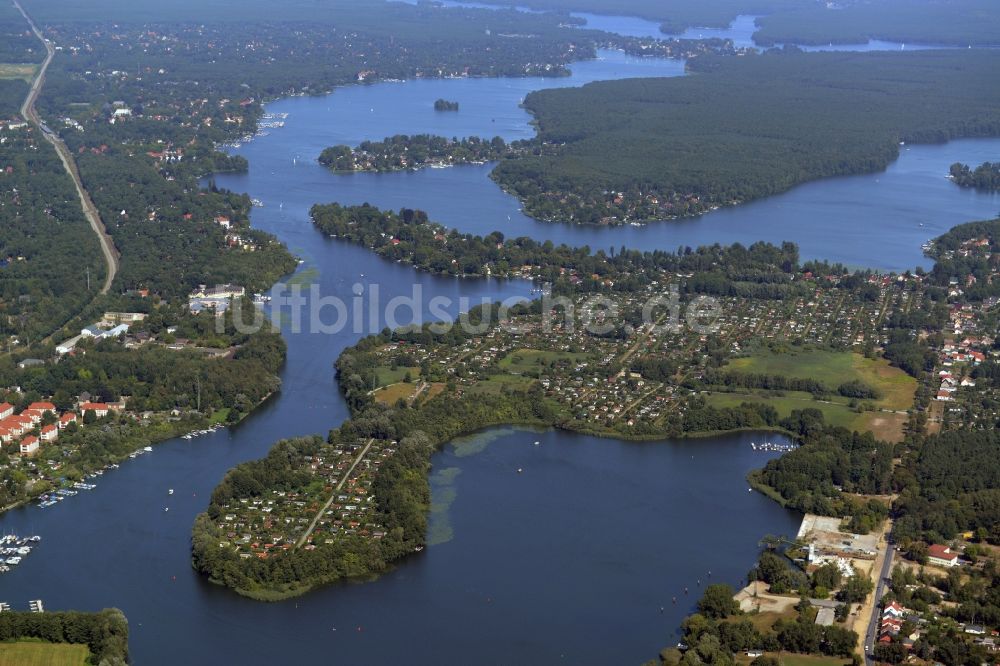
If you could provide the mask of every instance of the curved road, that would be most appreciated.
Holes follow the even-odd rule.
[[[100,294],[107,294],[118,269],[119,254],[106,230],[97,209],[83,185],[74,159],[63,141],[46,125],[41,120],[35,108],[35,103],[41,90],[47,69],[56,52],[53,45],[44,37],[39,29],[17,0],[13,0],[14,5],[26,20],[35,36],[43,43],[46,49],[46,57],[42,63],[33,81],[29,92],[21,108],[21,115],[29,122],[39,129],[48,142],[54,147],[68,173],[73,181],[79,197],[83,211],[91,227],[99,239],[107,268],[105,280],[100,290]]]

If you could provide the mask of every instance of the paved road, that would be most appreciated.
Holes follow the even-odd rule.
[[[317,513],[305,532],[295,544],[296,549],[303,546],[316,527],[320,518],[324,515],[340,492],[354,470],[370,449],[375,440],[371,437],[368,441],[334,489],[329,499]]]
[[[42,122],[35,108],[35,104],[44,83],[46,71],[54,56],[55,50],[51,42],[45,38],[34,22],[17,0],[13,0],[14,5],[28,23],[35,36],[44,44],[47,54],[37,73],[21,108],[21,115],[38,129],[46,139],[55,149],[68,173],[73,181],[79,197],[83,211],[91,227],[99,239],[107,268],[105,280],[100,290],[101,295],[108,293],[118,268],[119,254],[106,230],[98,211],[82,184],[75,161],[65,144],[50,128]]]
[[[886,554],[883,565],[876,584],[872,616],[865,638],[865,661],[867,666],[871,666],[875,663],[872,657],[873,648],[877,639],[877,634],[880,624],[881,615],[878,611],[879,603],[886,591],[886,580],[891,574],[894,548],[891,544],[887,544]]]

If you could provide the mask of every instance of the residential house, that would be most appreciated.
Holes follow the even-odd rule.
[[[937,544],[933,544],[928,549],[928,562],[934,565],[946,567],[953,567],[959,564],[959,555],[952,551],[950,547]]]
[[[21,440],[19,446],[20,454],[24,456],[30,456],[39,450],[39,439],[30,435]]]
[[[87,402],[80,404],[79,409],[85,415],[88,411],[93,413],[98,419],[108,415],[110,408],[108,404],[104,403]]]

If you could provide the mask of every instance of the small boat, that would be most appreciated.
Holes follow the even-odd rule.
[[[519,474],[523,472],[523,469],[519,467],[517,470],[517,474],[518,472]]]
[[[152,452],[152,450],[153,450],[151,446],[147,446],[142,449],[146,452]]]
[[[174,490],[171,488],[172,489],[168,489],[168,495],[172,495],[174,494]]]
[[[169,511],[169,507],[164,507],[164,512],[168,512]]]

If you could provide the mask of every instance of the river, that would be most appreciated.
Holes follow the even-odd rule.
[[[551,431],[492,430],[452,444],[434,458],[432,546],[374,583],[335,585],[277,605],[247,601],[202,579],[189,568],[189,526],[226,470],[242,461],[260,458],[278,438],[325,432],[348,416],[333,380],[332,362],[358,335],[348,330],[331,336],[294,331],[282,326],[290,349],[281,392],[237,427],[193,440],[172,440],[101,478],[99,487],[44,511],[31,505],[0,516],[0,531],[42,535],[44,541],[22,564],[0,578],[0,598],[19,608],[40,597],[49,609],[121,607],[130,618],[132,654],[137,664],[305,662],[321,659],[338,663],[467,663],[471,657],[490,663],[638,663],[674,641],[678,624],[708,580],[739,584],[754,558],[761,534],[794,532],[798,517],[746,488],[745,474],[768,459],[748,446],[757,435],[742,434],[688,442],[624,443]],[[383,299],[410,294],[413,287],[451,298],[453,315],[461,298],[527,296],[528,283],[437,278],[373,258],[368,251],[324,238],[308,222],[309,205],[330,200],[424,207],[438,220],[469,231],[501,230],[572,242],[645,248],[760,239],[800,241],[806,254],[885,268],[908,267],[919,261],[919,243],[953,223],[993,215],[998,198],[961,191],[943,179],[948,162],[994,160],[999,142],[972,141],[909,149],[885,174],[837,179],[802,186],[787,194],[687,221],[607,231],[538,224],[518,214],[517,203],[487,180],[488,166],[381,175],[334,176],[314,162],[326,145],[419,130],[453,135],[498,134],[509,139],[530,136],[529,118],[517,104],[530,89],[628,76],[679,76],[683,63],[603,53],[600,60],[576,64],[569,78],[420,81],[348,87],[324,97],[282,99],[267,110],[289,113],[286,126],[239,149],[251,161],[248,174],[219,176],[218,184],[247,192],[265,203],[253,211],[253,225],[279,235],[304,261],[294,280],[348,300],[355,284],[379,283]],[[438,96],[461,102],[459,114],[435,114],[431,105]]]

